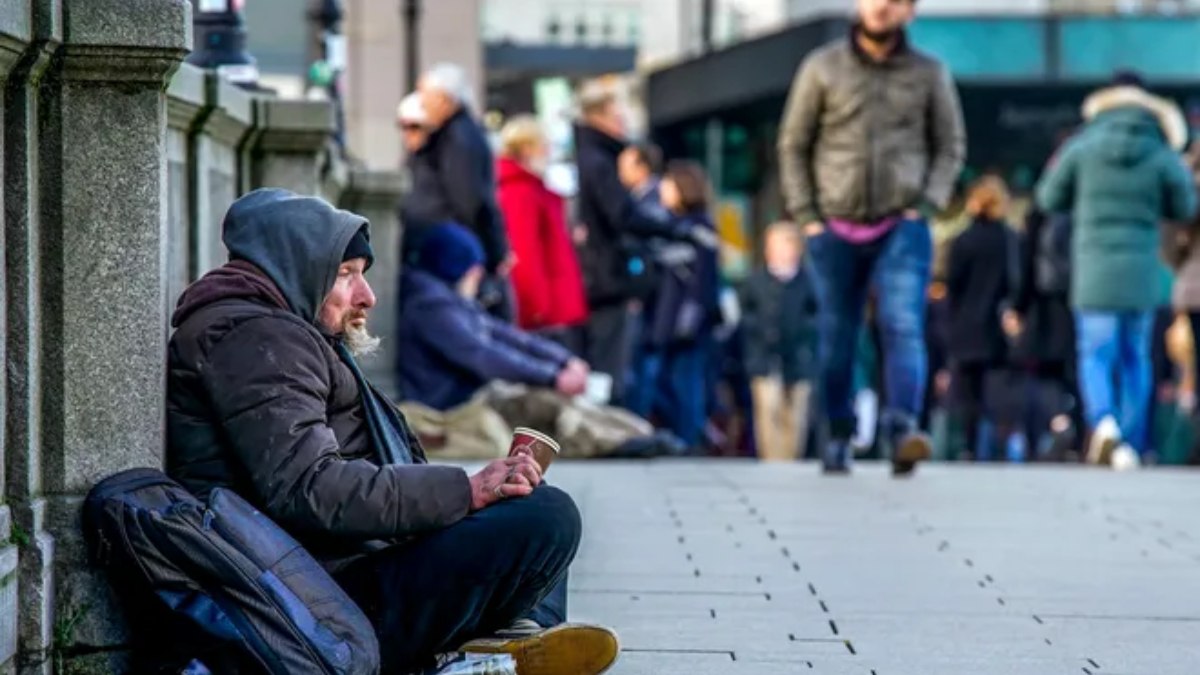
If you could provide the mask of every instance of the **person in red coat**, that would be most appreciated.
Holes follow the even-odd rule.
[[[516,116],[501,131],[501,155],[498,161],[498,199],[516,262],[511,275],[517,298],[519,327],[539,332],[579,354],[580,328],[588,319],[588,309],[580,267],[566,222],[565,200],[547,188],[543,178],[549,159],[549,145],[537,119],[531,116]]]

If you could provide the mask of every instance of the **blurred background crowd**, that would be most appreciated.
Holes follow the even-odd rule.
[[[290,0],[198,0],[196,62],[221,67],[248,87],[338,101],[341,150],[356,163],[405,169],[411,187],[399,206],[406,227],[400,324],[374,329],[398,344],[400,396],[428,442],[449,448],[456,433],[506,446],[496,427],[542,415],[564,436],[591,428],[588,454],[709,454],[783,460],[822,453],[820,304],[805,224],[790,222],[777,145],[796,68],[816,49],[852,33],[855,0],[318,0],[302,8]],[[927,214],[934,246],[923,328],[928,370],[920,426],[930,432],[938,459],[989,461],[1093,461],[1125,468],[1144,463],[1195,464],[1197,349],[1192,326],[1200,326],[1200,248],[1192,245],[1199,151],[1189,142],[1200,122],[1200,4],[1191,0],[920,0],[906,42],[943,62],[953,78],[967,138],[952,200]],[[873,288],[854,353],[854,454],[881,457],[880,412],[888,407],[877,300],[888,288]],[[1101,160],[1060,152],[1086,135],[1101,137],[1102,152],[1140,159],[1160,145],[1167,153],[1162,176],[1110,175],[1082,190],[1076,177]],[[529,390],[550,391],[579,404],[531,404]],[[526,386],[515,410],[501,383]]]

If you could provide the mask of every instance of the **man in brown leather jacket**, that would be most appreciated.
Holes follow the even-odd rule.
[[[385,672],[405,673],[427,666],[436,655],[458,649],[465,641],[503,631],[499,638],[469,645],[467,651],[516,653],[520,672],[536,675],[597,673],[617,656],[613,633],[597,627],[565,625],[567,569],[579,546],[582,522],[574,503],[566,493],[541,483],[540,467],[525,455],[494,461],[473,476],[458,467],[428,465],[421,447],[394,405],[365,379],[355,360],[378,345],[365,326],[375,299],[364,275],[373,260],[368,224],[361,216],[335,209],[321,199],[265,188],[238,199],[226,215],[223,237],[232,261],[189,287],[178,301],[168,355],[168,473],[202,498],[216,486],[235,490],[299,539],[365,611],[378,632]]]
[[[918,430],[927,368],[923,331],[926,288],[930,279],[932,244],[926,218],[948,202],[965,155],[964,127],[955,87],[944,65],[908,45],[904,29],[915,15],[916,0],[858,0],[858,17],[849,36],[820,48],[806,58],[796,75],[782,123],[779,145],[783,190],[790,215],[806,232],[821,305],[820,331],[822,408],[828,420],[830,442],[823,455],[826,472],[843,473],[849,470],[849,440],[856,426],[851,402],[854,350],[869,289],[875,289],[884,344],[888,408],[883,417],[884,431],[891,446],[894,474],[905,475],[930,454],[930,440]]]

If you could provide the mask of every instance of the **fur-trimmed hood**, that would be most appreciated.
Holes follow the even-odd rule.
[[[1170,146],[1177,151],[1181,151],[1185,148],[1188,137],[1188,129],[1186,120],[1180,108],[1172,101],[1152,94],[1137,86],[1112,86],[1096,91],[1087,98],[1082,109],[1084,119],[1089,122],[1102,113],[1121,108],[1132,107],[1142,108],[1154,116]]]

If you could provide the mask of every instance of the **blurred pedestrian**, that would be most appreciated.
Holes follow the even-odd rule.
[[[562,346],[487,315],[476,301],[484,272],[482,247],[470,231],[454,224],[434,228],[425,239],[418,264],[403,270],[400,331],[397,335],[397,350],[407,356],[400,372],[405,399],[399,407],[433,456],[460,459],[480,459],[504,456],[511,443],[511,427],[524,426],[545,430],[562,441],[564,457],[587,457],[610,453],[637,439],[658,446],[650,424],[625,411],[608,409],[576,400],[585,393],[590,368]]]
[[[498,199],[516,262],[511,275],[516,295],[519,326],[558,342],[578,355],[583,349],[583,327],[587,319],[588,311],[578,259],[565,221],[566,209],[563,199],[547,188],[543,178],[549,162],[550,150],[548,142],[538,120],[534,116],[524,115],[512,118],[501,130],[501,156],[498,162]]]
[[[482,242],[486,254],[485,266],[488,276],[483,283],[481,301],[493,314],[509,320],[513,318],[511,296],[506,278],[513,265],[501,214],[496,201],[495,165],[490,144],[480,124],[473,116],[473,92],[465,71],[457,65],[444,63],[433,66],[419,81],[419,92],[429,131],[426,143],[418,152],[421,156],[417,161],[427,169],[414,173],[412,190],[402,208],[406,224],[405,249],[410,263],[413,252],[418,250],[427,228],[447,223],[458,223],[472,231]]]
[[[746,369],[751,378],[757,450],[760,460],[786,461],[804,457],[803,447],[808,435],[811,384],[816,366],[816,320],[818,308],[810,271],[804,260],[802,235],[792,222],[777,222],[766,229],[764,247],[765,265],[753,273],[743,286],[741,296],[742,323]]]
[[[1016,286],[1019,261],[1016,235],[1005,222],[1010,200],[1006,185],[998,176],[984,176],[969,189],[966,208],[972,223],[951,243],[946,284],[948,307],[948,356],[951,367],[951,386],[953,411],[965,430],[967,443],[976,459],[984,458],[988,453],[980,437],[981,424],[988,408],[985,393],[998,389],[999,376],[1008,368],[1008,339],[1001,323],[1001,317]],[[999,425],[1000,431],[987,447],[999,447],[1007,437],[1005,425]]]
[[[1080,381],[1091,437],[1088,447],[1088,461],[1104,463],[1119,449],[1118,465],[1134,465],[1148,443],[1148,406],[1152,390],[1151,345],[1154,310],[1158,304],[1159,228],[1164,220],[1189,220],[1196,210],[1196,190],[1190,173],[1179,156],[1187,137],[1187,125],[1177,106],[1146,91],[1136,76],[1122,73],[1113,84],[1090,95],[1083,108],[1086,127],[1069,142],[1041,180],[1037,192],[1039,206],[1049,212],[1073,212],[1071,300],[1076,319]]]
[[[397,125],[401,132],[402,143],[407,159],[411,161],[428,140],[429,132],[428,126],[429,120],[426,114],[419,94],[415,92],[407,95],[397,107]]]
[[[1172,304],[1177,311],[1184,313],[1191,330],[1191,340],[1175,339],[1175,353],[1179,353],[1185,346],[1193,351],[1189,358],[1176,360],[1186,361],[1191,368],[1183,374],[1183,379],[1190,386],[1182,387],[1188,393],[1181,406],[1192,413],[1192,428],[1200,431],[1200,416],[1196,409],[1196,387],[1200,380],[1200,340],[1195,339],[1200,335],[1200,215],[1186,221],[1171,223],[1165,242],[1164,258],[1176,270],[1177,276],[1173,289]],[[1186,153],[1186,160],[1193,177],[1193,185],[1200,189],[1200,142],[1193,142]],[[1194,435],[1200,440],[1200,432]]]
[[[1070,213],[1047,213],[1035,207],[1027,213],[1020,251],[1020,282],[1014,292],[1010,308],[1003,317],[1005,330],[1012,340],[1011,361],[1026,377],[1026,408],[1024,418],[1026,444],[1031,450],[1031,456],[1054,461],[1065,461],[1078,447],[1085,426],[1078,386],[1075,329],[1070,303],[1072,222]]]
[[[625,112],[614,94],[603,86],[586,86],[579,95],[580,119],[574,134],[579,186],[576,208],[584,233],[582,263],[590,311],[586,339],[587,359],[596,371],[612,377],[612,398],[615,403],[624,403],[624,380],[631,358],[628,336],[631,305],[647,292],[647,269],[643,249],[648,238],[657,236],[669,239],[688,239],[693,232],[660,211],[641,206],[619,179],[617,161],[626,144]]]
[[[645,319],[648,305],[653,305],[655,295],[664,278],[661,270],[663,262],[657,259],[655,253],[670,245],[660,239],[648,238],[635,248],[630,262],[644,267],[642,290],[631,308],[627,335],[629,343],[630,365],[627,370],[625,387],[628,394],[624,403],[631,411],[648,418],[659,401],[661,392],[652,383],[645,386],[639,381],[640,374],[645,370]],[[661,203],[659,189],[662,160],[661,150],[655,144],[643,142],[628,145],[618,157],[617,168],[620,181],[632,195],[641,209],[665,219],[670,217]],[[689,255],[691,249],[684,243]]]
[[[884,339],[886,403],[881,427],[892,454],[894,474],[906,475],[931,452],[929,438],[918,429],[928,373],[923,333],[926,289],[930,278],[932,247],[927,218],[949,201],[965,155],[965,132],[957,94],[946,66],[909,46],[905,29],[915,15],[915,0],[859,0],[856,20],[849,35],[817,50],[804,61],[796,76],[781,125],[779,149],[784,194],[793,220],[804,227],[818,283],[821,311],[821,391],[831,439],[823,454],[826,472],[849,470],[849,442],[856,426],[851,397],[854,353],[869,286],[874,285],[878,295],[878,319]]]
[[[654,382],[663,395],[662,416],[665,426],[694,450],[700,448],[706,425],[709,386],[707,376],[712,348],[712,333],[721,320],[719,301],[720,283],[714,233],[713,240],[706,245],[697,242],[691,263],[671,267],[646,321],[647,367],[639,386],[648,388]],[[703,169],[695,162],[680,161],[670,164],[660,186],[661,202],[682,228],[715,231],[709,212],[711,201],[709,184]]]

